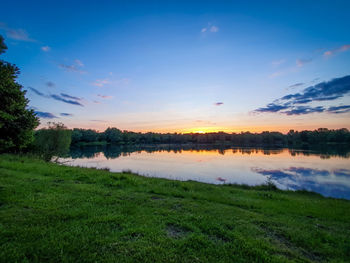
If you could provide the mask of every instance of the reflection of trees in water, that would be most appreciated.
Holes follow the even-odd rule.
[[[93,158],[99,156],[101,153],[101,148],[97,146],[90,146],[88,147],[71,147],[69,155],[74,159],[79,158]]]
[[[299,149],[289,149],[289,153],[293,156],[303,155],[304,156],[320,156],[321,159],[328,159],[332,157],[337,157],[350,158],[350,150],[348,146],[344,145],[320,145],[316,147],[306,147]]]
[[[71,147],[70,155],[73,159],[80,158],[94,158],[98,156],[102,153],[108,159],[114,159],[123,156],[128,156],[132,153],[140,153],[145,152],[149,153],[158,152],[178,153],[187,152],[199,153],[208,152],[216,152],[223,155],[228,151],[230,151],[234,154],[238,153],[251,155],[252,154],[275,155],[281,154],[286,149],[282,148],[255,148],[222,146],[208,145],[183,145],[166,144],[162,145],[129,145],[121,146],[117,145],[93,146]],[[303,149],[288,149],[290,155],[295,156],[301,155],[304,156],[319,156],[323,159],[327,159],[335,156],[349,158],[350,156],[350,150],[345,147],[334,146],[328,147],[323,146],[323,147]]]

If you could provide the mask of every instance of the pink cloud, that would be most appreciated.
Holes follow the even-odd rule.
[[[347,44],[335,49],[326,51],[324,52],[324,56],[330,56],[340,52],[344,52],[350,49],[350,44]]]

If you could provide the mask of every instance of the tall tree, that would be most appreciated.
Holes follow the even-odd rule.
[[[13,151],[20,151],[33,141],[33,130],[39,125],[39,121],[33,110],[27,108],[29,100],[25,97],[26,92],[21,85],[16,82],[20,70],[14,65],[3,60],[0,60],[0,152]],[[0,35],[0,54],[4,53],[7,48],[4,42],[4,38]]]

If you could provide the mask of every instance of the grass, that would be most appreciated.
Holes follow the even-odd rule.
[[[113,173],[103,170],[63,166],[34,159],[29,157],[10,155],[0,155],[0,262],[350,262],[350,201],[325,198],[315,193],[303,192],[280,191],[270,187],[253,187],[229,185],[218,186],[194,182],[185,182],[143,177],[127,173]]]

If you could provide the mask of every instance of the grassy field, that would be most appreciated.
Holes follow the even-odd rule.
[[[69,167],[44,162],[32,158],[9,155],[0,155],[0,262],[350,262],[350,201],[325,198],[313,193],[272,190],[267,187],[223,186],[210,185],[196,182],[183,182],[143,177],[131,174],[113,173],[101,170]]]

